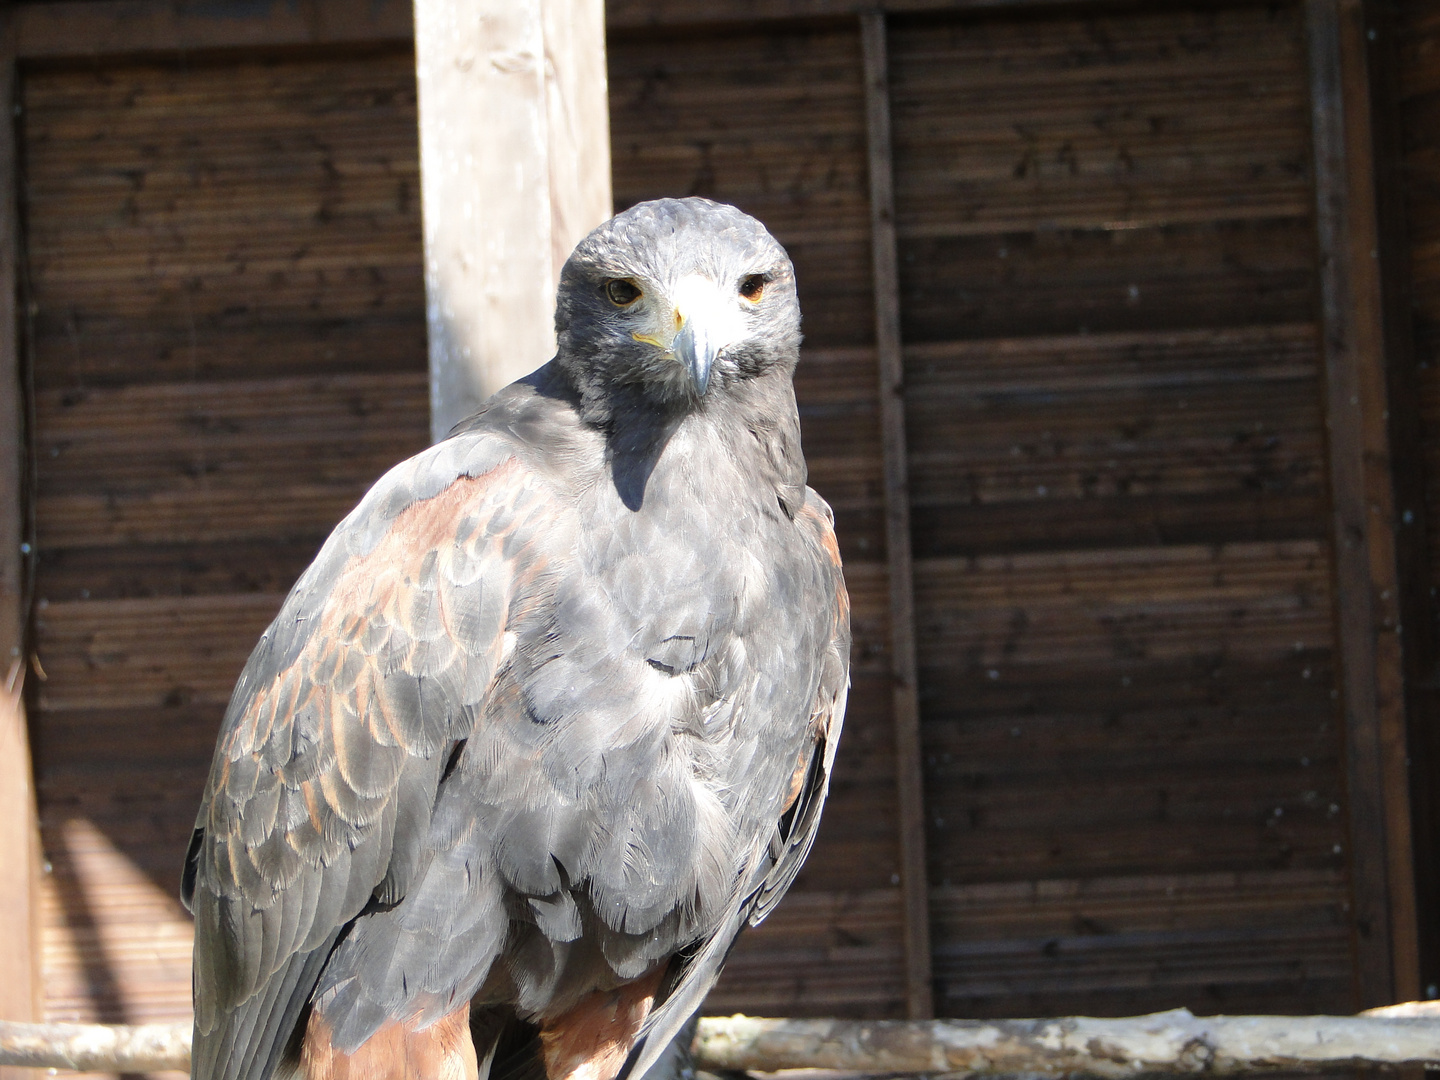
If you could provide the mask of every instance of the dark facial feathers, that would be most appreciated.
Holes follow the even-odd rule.
[[[501,1030],[488,1013],[544,1024],[593,994],[663,971],[661,996],[627,1067],[642,1070],[705,996],[739,927],[761,920],[788,887],[814,838],[840,731],[848,680],[849,614],[829,508],[807,487],[790,376],[798,355],[799,319],[790,260],[760,224],[729,207],[695,199],[641,204],[600,227],[578,247],[561,276],[557,360],[500,393],[444,442],[394,467],[335,530],[251,655],[229,704],[187,862],[183,894],[196,916],[194,1077],[263,1080],[292,1065],[298,1025],[310,1014],[347,1053],[394,1019],[427,1025],[470,1001],[479,1031]]]

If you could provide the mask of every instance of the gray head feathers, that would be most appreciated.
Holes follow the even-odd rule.
[[[638,204],[601,225],[579,244],[562,270],[556,317],[559,363],[583,398],[586,418],[601,424],[628,405],[675,414],[702,407],[707,399],[728,394],[737,384],[778,370],[788,376],[798,359],[800,321],[793,267],[783,248],[758,221],[735,208],[699,198],[657,200]]]

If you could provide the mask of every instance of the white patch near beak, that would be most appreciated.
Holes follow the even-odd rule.
[[[665,328],[673,335],[671,349],[677,358],[686,366],[699,393],[705,394],[714,361],[724,348],[743,337],[747,330],[739,296],[704,275],[692,274],[681,279],[674,288],[671,297],[671,317],[674,326]]]

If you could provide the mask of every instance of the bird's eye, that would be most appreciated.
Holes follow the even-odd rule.
[[[642,294],[641,290],[632,282],[626,279],[611,279],[605,283],[605,292],[608,299],[617,306],[628,306],[636,301]]]
[[[740,295],[752,302],[758,301],[763,293],[766,283],[766,277],[761,274],[753,274],[743,279],[739,287]]]

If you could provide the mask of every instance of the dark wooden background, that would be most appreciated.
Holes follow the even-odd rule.
[[[832,0],[616,0],[608,11],[615,202],[693,193],[736,203],[767,222],[797,263],[807,340],[797,384],[812,482],[835,506],[855,612],[854,692],[822,839],[789,900],[737,950],[710,1010],[793,1015],[1118,1015],[1185,1005],[1198,1012],[1337,1012],[1423,994],[1440,978],[1434,590],[1440,582],[1440,435],[1440,60],[1440,10],[1428,3],[897,3],[882,14]],[[148,1020],[183,1016],[189,1008],[188,925],[173,894],[218,721],[243,658],[330,527],[389,464],[426,444],[428,419],[414,84],[407,4],[313,0],[314,18],[244,4],[222,17],[144,0],[19,3],[14,12],[24,388],[33,474],[33,640],[46,680],[32,679],[30,705],[44,844],[45,1006],[51,1019]]]

